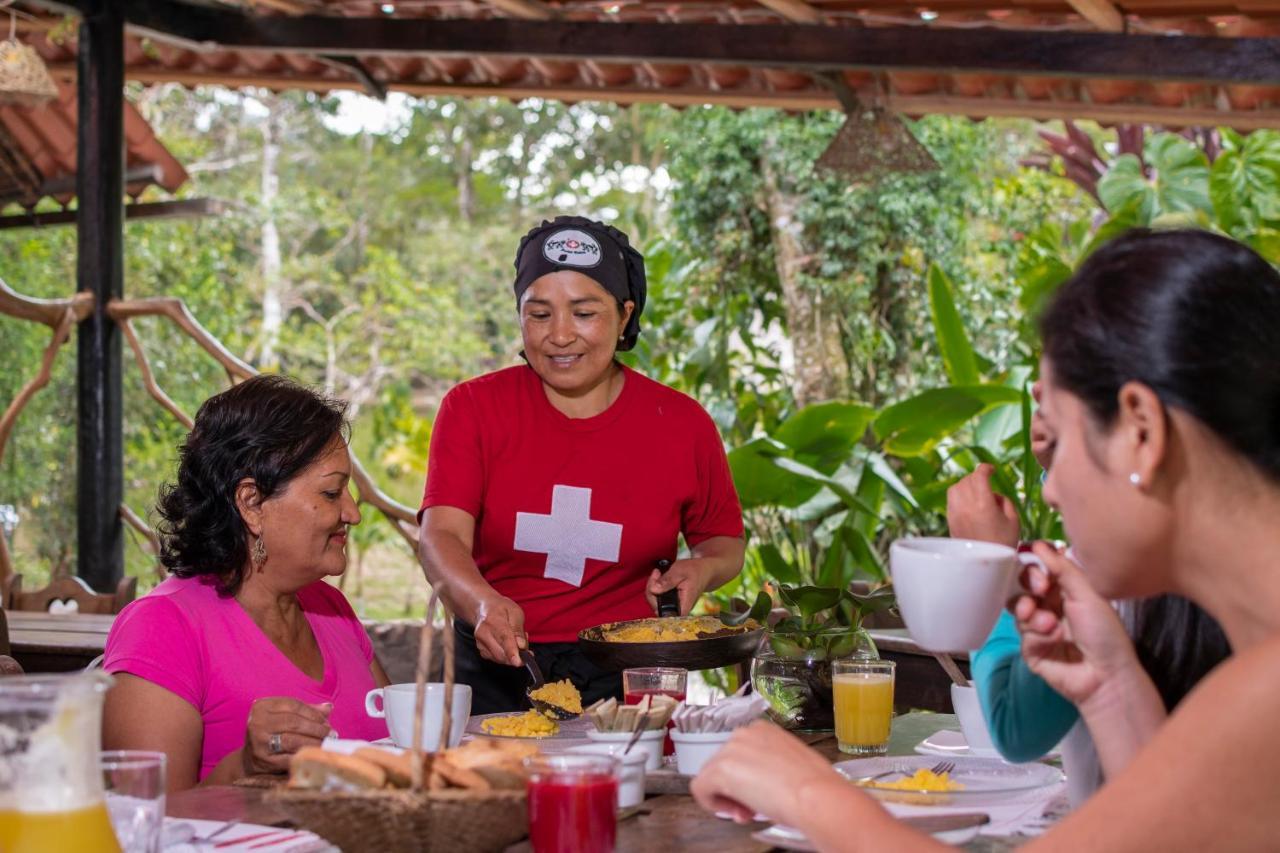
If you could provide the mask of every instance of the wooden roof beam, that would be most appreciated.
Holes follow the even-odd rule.
[[[1099,30],[1105,32],[1120,33],[1125,31],[1126,25],[1123,13],[1109,0],[1067,0],[1070,6],[1082,17]]]
[[[526,20],[554,20],[560,16],[559,11],[538,0],[483,0],[489,5],[501,11],[511,17]]]
[[[363,18],[248,16],[225,9],[172,0],[140,0],[125,7],[128,23],[136,33],[187,41],[201,51],[218,49],[323,55],[455,56],[563,60],[606,59],[611,62],[701,63],[800,70],[889,70],[1137,80],[1280,85],[1280,37],[1233,38],[1064,31],[941,28],[912,26],[864,28],[786,24],[640,23],[556,20]],[[38,5],[84,4],[88,0],[25,0]]]
[[[777,13],[792,22],[804,24],[821,24],[825,21],[820,11],[803,0],[756,0],[759,4]]]

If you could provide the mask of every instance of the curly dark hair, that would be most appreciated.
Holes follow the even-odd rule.
[[[243,581],[249,557],[249,535],[236,504],[236,488],[242,479],[252,478],[264,500],[275,494],[318,458],[339,438],[346,440],[349,432],[345,402],[328,398],[285,377],[262,374],[207,399],[198,410],[192,430],[180,448],[176,481],[162,487],[157,505],[162,564],[178,577],[215,576],[220,595],[234,595]]]

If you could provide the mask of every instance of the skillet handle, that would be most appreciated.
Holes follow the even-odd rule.
[[[674,588],[657,596],[657,612],[659,617],[676,617],[680,616],[679,590]],[[672,564],[670,560],[663,559],[654,564],[661,574],[665,574]]]

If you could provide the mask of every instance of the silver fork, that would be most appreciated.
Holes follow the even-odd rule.
[[[895,768],[867,777],[862,778],[856,781],[863,782],[874,781],[889,776],[896,775],[900,775],[904,777],[911,775],[908,771],[900,768]],[[939,762],[929,769],[933,773],[938,775],[951,772],[955,767],[955,763],[952,761],[943,761]]]

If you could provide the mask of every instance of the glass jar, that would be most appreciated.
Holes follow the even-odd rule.
[[[770,633],[768,640],[753,659],[751,672],[752,690],[769,701],[770,717],[785,728],[801,731],[830,731],[834,725],[831,661],[837,659],[874,660],[880,658],[874,643],[865,629],[842,628],[837,630],[810,632]]]

